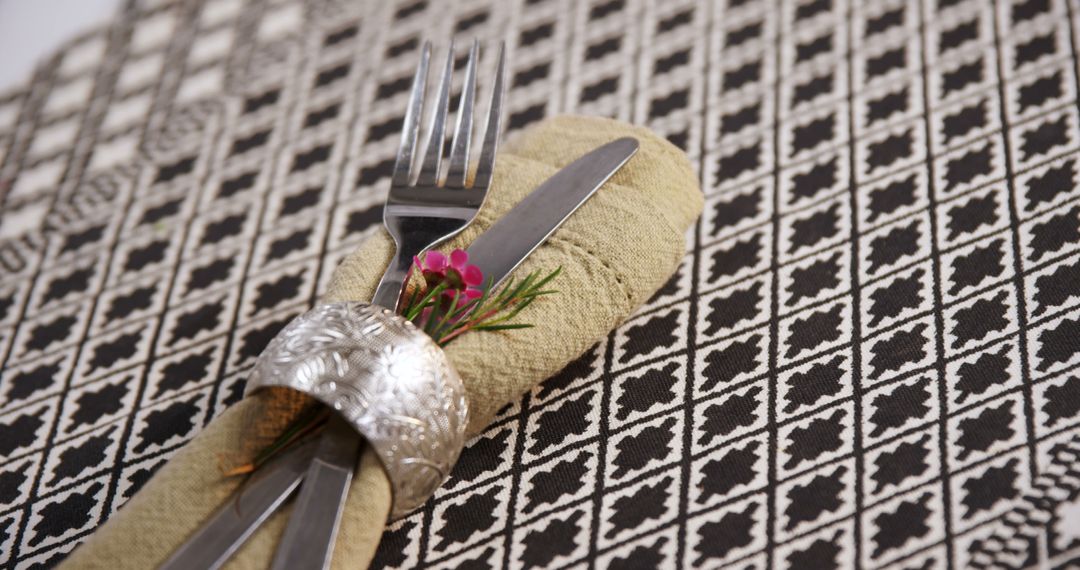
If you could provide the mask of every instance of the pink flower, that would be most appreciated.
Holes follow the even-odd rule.
[[[440,252],[435,250],[425,253],[424,265],[421,269],[427,268],[425,269],[435,272],[445,272],[448,265],[448,261],[446,256]],[[414,257],[414,262],[420,267],[419,259]]]
[[[445,282],[447,287],[443,294],[450,299],[461,293],[467,301],[482,296],[482,290],[478,288],[484,283],[482,271],[476,266],[468,263],[468,254],[464,250],[456,249],[448,256],[438,251],[430,251],[425,254],[422,263],[419,257],[414,257],[414,264],[422,273],[428,288],[433,287]]]

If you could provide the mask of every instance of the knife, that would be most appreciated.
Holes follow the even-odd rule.
[[[218,568],[295,489],[303,478],[307,480],[292,516],[301,518],[291,521],[274,558],[273,568],[291,568],[317,561],[317,567],[328,568],[336,531],[336,521],[320,520],[320,515],[338,512],[338,506],[345,498],[362,446],[355,445],[356,434],[350,429],[336,429],[332,421],[315,449],[313,442],[286,452],[278,461],[263,468],[268,473],[252,481],[242,491],[245,503],[244,509],[232,508],[232,502],[215,512],[207,522],[165,562],[162,568]],[[475,240],[466,250],[472,263],[478,266],[495,288],[638,151],[637,139],[625,137],[606,144],[584,155],[550,177]],[[305,455],[310,464],[306,473],[296,471],[295,457]]]

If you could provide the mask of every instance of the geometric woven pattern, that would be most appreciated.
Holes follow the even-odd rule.
[[[378,226],[412,74],[422,40],[506,41],[509,57],[508,135],[546,116],[569,113],[609,116],[648,126],[687,151],[700,176],[707,203],[679,272],[649,303],[590,352],[507,409],[465,451],[451,479],[423,509],[387,529],[375,567],[531,568],[564,567],[914,568],[1066,566],[1080,555],[1080,374],[1080,5],[1069,0],[461,0],[443,3],[414,0],[200,0],[172,3],[136,0],[110,25],[71,41],[18,90],[0,96],[0,568],[29,568],[54,564],[125,503],[168,457],[240,396],[254,358],[282,326],[317,300],[337,262]],[[496,50],[486,49],[480,66],[490,70]]]

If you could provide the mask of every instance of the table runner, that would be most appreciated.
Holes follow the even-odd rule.
[[[411,71],[420,39],[507,40],[513,70],[507,122],[511,131],[563,111],[610,116],[649,126],[686,150],[701,176],[707,211],[690,236],[690,253],[668,286],[594,350],[508,409],[466,451],[450,482],[425,509],[388,528],[375,567],[719,566],[766,568],[1064,566],[1080,554],[1080,310],[1080,191],[1076,189],[1079,7],[1065,0],[773,1],[518,0],[503,2],[208,0],[182,3],[130,2],[111,25],[74,39],[19,89],[0,97],[0,563],[21,569],[58,561],[131,496],[166,458],[240,395],[247,369],[268,338],[324,289],[331,269],[378,223]]]

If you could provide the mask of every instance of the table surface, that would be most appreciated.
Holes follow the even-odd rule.
[[[0,570],[59,560],[122,506],[167,459],[240,396],[253,360],[272,335],[323,292],[333,268],[378,226],[410,79],[421,40],[508,44],[507,136],[557,113],[608,116],[646,126],[682,149],[697,170],[707,204],[676,276],[626,322],[566,369],[513,404],[465,451],[452,479],[427,507],[388,529],[377,563],[392,567],[616,567],[895,567],[1050,566],[1080,557],[1080,374],[1080,72],[1080,10],[1074,0],[131,0],[116,28],[63,46],[58,65],[0,104]],[[0,0],[0,51],[6,76],[24,75],[50,42],[96,0]],[[486,49],[480,70],[491,70],[493,49]]]

